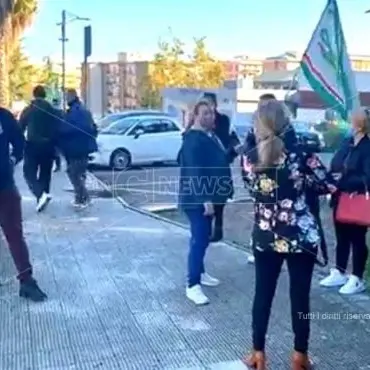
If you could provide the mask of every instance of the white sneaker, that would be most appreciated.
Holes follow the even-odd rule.
[[[366,286],[363,280],[362,280],[356,276],[352,275],[351,274],[346,283],[346,284],[341,287],[339,291],[340,294],[349,294],[347,295],[353,294],[360,293],[366,290]]]
[[[255,263],[255,259],[254,255],[249,255],[247,261],[249,262],[247,263],[254,264]]]
[[[193,302],[197,305],[205,305],[209,303],[209,301],[208,297],[204,294],[200,285],[199,284],[189,288],[188,286],[186,289],[186,294],[187,298]]]
[[[201,276],[201,284],[205,286],[211,287],[215,287],[219,285],[220,283],[220,281],[218,279],[211,276],[207,273],[203,273]]]
[[[334,268],[332,268],[329,275],[320,281],[320,286],[327,287],[337,287],[342,286],[347,283],[348,277],[344,274],[341,273],[338,269]]]
[[[42,212],[47,206],[48,205],[52,198],[50,194],[44,193],[43,193],[37,203],[37,207],[36,208],[37,212]]]

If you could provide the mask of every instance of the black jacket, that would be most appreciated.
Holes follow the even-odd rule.
[[[238,155],[233,147],[241,143],[240,142],[235,132],[231,132],[231,126],[229,117],[216,111],[215,116],[215,125],[214,132],[220,140],[226,150],[229,162],[231,163]]]
[[[94,122],[90,111],[86,109],[80,101],[78,100],[72,103],[64,117],[65,119],[59,126],[57,145],[62,153],[68,158],[85,158],[91,153],[96,152],[98,149],[96,141],[97,132],[95,123]]]
[[[10,189],[15,186],[13,175],[13,166],[22,160],[24,147],[24,137],[20,129],[16,120],[10,111],[0,107],[0,191]],[[15,158],[15,163],[12,163],[11,156]],[[12,147],[12,151],[10,153],[10,146]]]
[[[179,195],[179,204],[182,209],[189,209],[202,207],[204,202],[208,201],[217,204],[222,204],[226,203],[227,199],[232,197],[233,189],[231,172],[225,151],[218,142],[216,138],[211,138],[206,132],[195,130],[189,130],[184,136],[183,143],[180,154],[180,172]]]
[[[58,131],[58,127],[63,119],[59,110],[55,109],[51,104],[44,99],[38,98],[32,101],[31,104],[24,109],[20,117],[19,123],[23,132],[27,131],[27,141],[34,143],[47,144],[54,144],[55,142]]]
[[[332,206],[336,206],[341,192],[345,192],[352,193],[352,192],[363,193],[367,190],[370,190],[370,140],[368,136],[364,136],[357,145],[354,145],[354,137],[344,140],[338,151],[334,154],[330,168],[334,176],[337,174],[340,175],[337,186],[339,190],[337,194],[332,197]]]

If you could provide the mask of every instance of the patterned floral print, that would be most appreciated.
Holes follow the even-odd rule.
[[[278,167],[267,169],[263,171],[254,171],[253,165],[248,161],[248,157],[243,158],[246,176],[252,195],[255,200],[254,208],[255,212],[255,222],[252,237],[253,247],[260,251],[270,250],[281,253],[300,253],[304,251],[315,253],[321,242],[318,225],[313,215],[309,212],[304,193],[304,186],[310,186],[320,194],[328,193],[328,185],[334,183],[319,158],[314,154],[288,152]]]

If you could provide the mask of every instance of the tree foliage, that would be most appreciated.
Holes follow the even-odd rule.
[[[158,50],[151,64],[149,75],[142,83],[143,87],[142,102],[142,106],[152,106],[153,101],[158,104],[161,89],[165,87],[194,88],[216,88],[222,85],[225,76],[223,63],[214,58],[207,49],[205,37],[199,38],[194,38],[193,50],[191,55],[186,55],[184,42],[174,36],[170,41],[160,41],[158,44]]]
[[[215,59],[206,48],[205,37],[193,39],[195,43],[190,63],[188,66],[188,81],[187,83],[189,87],[200,88],[217,88],[224,82],[225,76],[224,66],[223,63]]]
[[[18,47],[20,38],[26,27],[30,25],[37,10],[38,0],[3,0],[7,4],[6,11],[2,12],[2,17],[0,27],[0,104],[4,106],[10,106],[10,78],[9,73],[11,68],[10,59]]]
[[[9,83],[9,87],[10,97],[11,101],[20,100],[29,100],[32,95],[33,81],[36,71],[35,67],[30,64],[27,57],[24,55],[20,42],[16,47],[14,47],[10,57]]]

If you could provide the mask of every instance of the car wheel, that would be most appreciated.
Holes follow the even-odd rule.
[[[114,151],[111,156],[110,164],[113,169],[120,170],[125,170],[130,167],[131,163],[131,157],[130,153],[126,150],[122,149],[117,149],[119,150]]]

